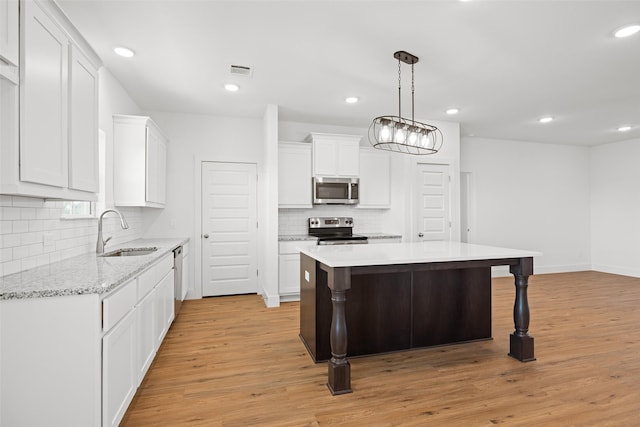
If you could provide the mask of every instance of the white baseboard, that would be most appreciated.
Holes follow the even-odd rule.
[[[612,266],[597,264],[591,265],[591,270],[605,273],[621,275],[633,277],[640,277],[640,269],[629,268],[617,266]]]

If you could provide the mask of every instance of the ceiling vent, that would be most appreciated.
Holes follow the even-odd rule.
[[[230,65],[230,74],[232,75],[239,76],[243,76],[251,78],[253,73],[253,67],[240,65],[232,65],[234,64]]]

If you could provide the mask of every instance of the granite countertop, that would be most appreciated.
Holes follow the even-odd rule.
[[[306,234],[297,234],[293,235],[279,235],[278,238],[279,241],[310,241],[317,240],[317,238]],[[377,233],[353,233],[356,234],[365,236],[371,239],[385,239],[402,238],[402,236],[397,234]]]
[[[189,238],[163,238],[161,239],[140,239],[106,248],[107,253],[120,248],[131,248],[158,247],[157,251],[147,255],[118,257],[100,257],[93,253],[89,253],[67,259],[44,266],[34,268],[0,278],[0,300],[47,297],[89,294],[106,294],[147,268],[177,247],[188,242]]]
[[[307,234],[293,234],[291,235],[279,235],[278,237],[278,241],[312,241],[317,240],[317,237],[311,236]]]
[[[365,236],[369,239],[387,239],[402,238],[402,236],[397,234],[377,233],[358,233]]]

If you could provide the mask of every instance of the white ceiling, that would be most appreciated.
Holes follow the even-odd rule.
[[[640,137],[640,33],[625,39],[614,39],[611,31],[626,24],[640,22],[640,1],[590,0],[532,0],[334,1],[98,0],[57,0],[60,5],[104,61],[105,65],[143,110],[262,118],[267,104],[278,104],[281,120],[366,127],[376,115],[397,115],[397,63],[392,53],[403,49],[421,58],[415,69],[416,119],[461,122],[461,135],[588,146]],[[403,63],[403,116],[410,115],[410,68]],[[228,72],[231,64],[254,66],[253,78],[233,76]],[[114,45],[125,45],[137,53],[133,59],[120,58],[111,51]],[[234,81],[242,87],[238,93],[225,92],[223,84]],[[557,119],[547,125],[537,124],[537,118],[550,114]],[[454,105],[462,110],[457,116],[447,116],[443,111]],[[348,106],[343,99],[354,94],[361,102]],[[615,129],[625,123],[636,126],[624,134]]]

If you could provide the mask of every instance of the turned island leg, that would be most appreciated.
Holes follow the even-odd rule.
[[[514,318],[515,330],[510,336],[510,349],[509,356],[524,362],[535,360],[534,353],[534,338],[528,334],[530,315],[527,292],[529,276],[533,274],[533,258],[524,258],[520,260],[519,264],[510,266],[510,272],[514,275],[516,291],[513,316]]]
[[[345,310],[346,296],[346,290],[350,288],[350,268],[332,268],[328,273],[328,285],[331,290],[332,310],[332,319],[330,332],[331,358],[328,363],[328,381],[327,386],[333,395],[351,393],[350,374],[350,365],[347,359],[347,331]]]

